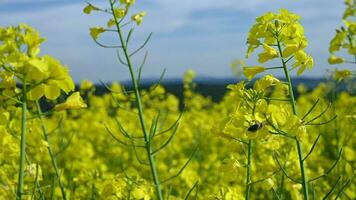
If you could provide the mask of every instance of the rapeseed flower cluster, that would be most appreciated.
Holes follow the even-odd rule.
[[[347,7],[344,12],[342,19],[343,19],[344,25],[337,29],[335,35],[331,40],[329,46],[330,57],[328,59],[329,64],[340,64],[347,63],[356,64],[356,24],[354,21],[356,14],[356,0],[345,0],[344,2]],[[338,82],[348,79],[351,77],[355,76],[354,70],[346,69],[341,70],[337,69],[333,71],[332,78]],[[342,52],[344,51],[348,52],[346,53],[351,56],[351,61],[346,58],[335,55],[338,52]],[[338,83],[337,84],[333,87],[337,87]]]
[[[2,79],[1,80],[1,85],[4,93],[12,97],[16,96],[17,91],[16,82],[28,85],[27,95],[29,100],[37,100],[44,96],[48,99],[52,100],[57,99],[62,91],[67,94],[74,90],[74,83],[68,72],[68,69],[61,64],[58,60],[48,55],[40,56],[40,45],[44,40],[36,30],[25,24],[22,24],[16,27],[5,27],[0,29],[0,40],[1,44],[0,57]]]
[[[256,18],[256,24],[253,25],[248,34],[247,42],[248,46],[246,57],[249,57],[257,48],[262,47],[263,51],[262,53],[258,54],[258,61],[261,63],[265,63],[268,61],[279,57],[285,59],[286,63],[292,59],[295,60],[290,69],[298,69],[296,74],[300,75],[304,72],[306,68],[312,69],[314,61],[312,57],[306,53],[304,49],[307,47],[308,43],[304,33],[304,28],[299,22],[300,17],[298,15],[291,13],[286,9],[282,9],[277,13],[269,12],[261,16]],[[252,78],[258,73],[264,72],[269,67],[258,66],[260,67],[252,67],[251,69],[245,68],[244,71],[246,76],[250,79]]]

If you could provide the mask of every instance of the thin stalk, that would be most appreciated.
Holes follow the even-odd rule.
[[[297,115],[296,103],[293,91],[291,78],[287,67],[286,62],[283,57],[283,55],[280,42],[277,35],[276,40],[277,38],[277,43],[278,49],[282,63],[285,76],[286,80],[287,78],[287,83],[289,91],[290,97],[290,103],[292,107],[293,114],[296,115]],[[305,200],[309,200],[308,191],[308,181],[307,176],[305,172],[305,167],[303,157],[302,147],[300,142],[296,137],[295,139],[296,143],[298,152],[298,156],[300,167],[302,179],[302,185],[304,198]]]
[[[305,168],[304,163],[302,149],[301,144],[298,139],[295,139],[297,145],[298,155],[298,156],[300,167],[302,179],[303,192],[305,200],[307,200],[309,199],[308,194],[308,183],[307,176],[305,172]]]
[[[21,129],[21,133],[20,150],[19,169],[18,184],[17,191],[17,195],[16,199],[18,200],[22,200],[23,191],[24,177],[25,162],[26,146],[26,122],[27,102],[27,98],[26,96],[27,90],[25,81],[23,81],[22,96],[22,110]]]
[[[149,161],[151,172],[155,186],[157,197],[159,200],[163,200],[162,190],[157,171],[157,168],[155,162],[155,158],[153,154],[152,155],[151,141],[148,134],[145,122],[143,109],[142,108],[141,98],[139,89],[136,78],[134,72],[133,65],[131,61],[127,47],[127,45],[123,37],[123,36],[119,22],[115,16],[114,17],[115,22],[117,30],[117,31],[127,63],[129,70],[131,78],[131,82],[133,86],[134,89],[136,105],[138,110],[138,114],[140,122],[141,127],[144,137],[146,143],[145,147]],[[109,0],[110,2],[110,6],[113,13],[114,13],[114,8],[113,4],[111,0]]]
[[[267,70],[275,69],[279,69],[283,68],[283,66],[280,66],[276,67],[270,67],[264,68]]]
[[[251,163],[252,147],[252,142],[251,138],[248,142],[248,153],[247,151],[248,155],[247,154],[248,158],[247,162],[246,179],[246,184],[245,199],[248,200],[250,199],[250,194],[251,186],[250,181],[251,183]]]
[[[55,171],[56,176],[58,180],[59,185],[61,190],[63,200],[67,200],[63,182],[61,180],[59,171],[57,163],[51,146],[48,135],[48,131],[44,121],[43,114],[40,105],[38,101],[36,101],[37,113],[40,119],[41,123],[42,130],[44,139],[47,143],[48,146],[47,147],[49,155],[51,159],[52,165]]]
[[[36,163],[36,170],[34,183],[32,193],[31,200],[35,199],[36,197],[37,188],[38,178],[38,163]]]
[[[297,113],[295,99],[292,84],[292,82],[290,76],[285,60],[284,60],[282,52],[280,43],[278,39],[277,40],[278,48],[282,63],[285,76],[285,77],[287,80],[288,90],[289,88],[290,101],[292,108],[293,114],[297,115]]]

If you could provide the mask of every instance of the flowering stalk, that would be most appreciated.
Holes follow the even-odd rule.
[[[40,45],[44,40],[36,30],[25,24],[21,24],[15,27],[0,28],[0,41],[1,45],[5,44],[11,46],[11,50],[1,51],[1,66],[5,69],[0,71],[1,77],[0,89],[2,93],[6,91],[12,93],[8,98],[13,100],[21,106],[21,130],[20,141],[19,171],[16,194],[16,199],[19,200],[23,199],[24,191],[24,180],[26,165],[25,161],[29,158],[26,154],[26,142],[27,120],[32,118],[27,118],[27,114],[29,102],[33,102],[43,97],[50,100],[56,100],[60,95],[61,91],[68,93],[74,89],[74,83],[69,74],[67,69],[57,60],[49,55],[39,56],[40,49]],[[20,100],[17,99],[16,92],[17,89],[21,90],[19,96]],[[17,88],[17,81],[21,87]],[[11,57],[13,59],[7,59]]]
[[[296,104],[292,86],[292,82],[290,76],[287,66],[287,64],[283,57],[283,55],[280,42],[278,38],[278,34],[276,34],[276,37],[278,49],[283,67],[284,73],[287,80],[290,98],[290,103],[292,107],[293,114],[297,116]],[[298,156],[300,167],[302,179],[302,184],[304,199],[307,200],[309,199],[308,194],[308,185],[307,176],[305,172],[305,167],[303,158],[302,147],[300,142],[296,137],[295,139],[296,143],[298,152]]]
[[[21,129],[21,134],[20,151],[19,168],[19,172],[17,190],[17,194],[16,199],[18,200],[22,200],[23,189],[24,179],[25,158],[26,150],[26,124],[27,100],[27,96],[26,98],[27,93],[26,82],[25,83],[26,78],[24,77],[23,81],[22,96],[22,110]]]
[[[117,30],[123,52],[125,56],[129,70],[131,78],[131,83],[132,83],[135,95],[135,99],[138,111],[138,114],[145,142],[145,147],[149,161],[149,163],[156,191],[157,198],[160,200],[163,200],[163,198],[161,186],[158,175],[157,168],[155,163],[155,159],[151,145],[151,139],[148,133],[147,128],[145,122],[144,114],[141,101],[141,97],[137,81],[134,72],[133,67],[127,47],[127,42],[125,42],[119,22],[119,21],[115,15],[114,13],[113,15],[113,16]],[[114,7],[114,2],[111,0],[109,0],[112,13],[113,13],[115,12]]]
[[[250,139],[248,143],[248,158],[247,163],[246,180],[246,185],[245,198],[246,200],[250,199],[251,181],[251,163],[252,147],[252,140]]]
[[[63,199],[66,200],[66,195],[63,183],[61,180],[59,170],[57,164],[51,145],[49,141],[47,128],[45,124],[42,111],[39,103],[37,99],[36,103],[37,113],[40,119],[41,123],[42,130],[44,139],[46,141],[47,145],[48,152],[51,159],[52,165],[55,171],[56,176],[58,180],[59,185],[61,190],[62,196]]]

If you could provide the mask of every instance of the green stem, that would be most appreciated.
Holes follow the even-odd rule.
[[[135,95],[136,107],[137,105],[139,119],[140,121],[141,127],[145,141],[146,144],[145,147],[149,161],[151,172],[155,186],[157,197],[159,200],[163,200],[163,198],[161,186],[158,175],[157,168],[155,162],[155,158],[153,154],[152,153],[151,141],[148,134],[145,122],[143,109],[142,106],[140,93],[137,81],[134,72],[133,66],[128,52],[127,45],[123,37],[122,31],[118,21],[116,17],[114,15],[114,18],[118,34],[122,47],[123,52],[125,56],[129,70],[131,78],[131,83],[132,83]],[[114,8],[113,4],[111,0],[109,0],[110,2],[110,6],[113,13],[114,13]]]
[[[279,53],[280,54],[282,63],[285,76],[286,80],[287,78],[287,83],[290,96],[290,104],[291,102],[292,110],[294,115],[297,115],[297,113],[295,99],[292,84],[292,82],[290,76],[285,60],[284,60],[282,52],[281,47],[279,40],[277,40]]]
[[[280,66],[276,67],[270,67],[264,68],[267,70],[275,69],[279,69],[283,68],[283,66]]]
[[[41,125],[44,139],[47,143],[48,145],[47,147],[49,155],[51,159],[52,165],[55,171],[56,176],[58,180],[59,185],[61,190],[62,196],[63,199],[66,200],[66,195],[63,182],[61,180],[59,170],[57,164],[52,148],[48,137],[48,133],[47,128],[45,124],[42,111],[40,105],[38,101],[36,101],[37,112],[39,117],[41,121]]]
[[[302,179],[303,192],[305,200],[307,200],[309,199],[308,192],[308,183],[307,176],[305,172],[305,168],[304,163],[305,161],[301,158],[303,158],[302,148],[301,144],[297,138],[295,140],[297,145],[298,155],[300,167]]]
[[[248,200],[250,199],[251,181],[251,163],[252,147],[252,140],[250,139],[248,143],[248,158],[247,162],[246,179],[246,184],[245,199]]]
[[[27,90],[25,81],[23,81],[22,96],[22,110],[21,129],[21,135],[20,150],[19,169],[18,184],[17,191],[17,195],[16,199],[18,200],[22,200],[23,189],[24,179],[25,158],[26,150],[26,122],[27,102]]]
[[[276,40],[277,38],[277,43],[278,49],[282,63],[284,72],[288,87],[290,96],[290,103],[292,107],[293,115],[297,115],[296,103],[293,91],[292,83],[289,72],[287,67],[286,62],[283,57],[283,55],[280,42],[277,35]],[[308,181],[307,176],[305,172],[305,165],[304,163],[301,143],[296,137],[295,140],[297,145],[298,155],[302,179],[302,186],[304,198],[305,200],[309,200],[308,191]]]

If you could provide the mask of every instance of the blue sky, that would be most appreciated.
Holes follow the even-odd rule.
[[[144,10],[148,13],[140,27],[136,28],[132,45],[137,47],[151,31],[154,35],[147,48],[148,52],[148,58],[143,77],[150,78],[159,77],[162,70],[166,68],[166,78],[180,78],[187,69],[194,69],[199,76],[210,77],[232,77],[230,63],[235,59],[243,59],[247,47],[245,44],[247,32],[257,16],[269,11],[276,11],[280,8],[286,8],[302,16],[302,20],[309,43],[308,51],[315,59],[315,68],[302,76],[320,77],[324,75],[326,70],[331,67],[327,62],[328,52],[328,44],[334,33],[335,29],[341,25],[341,17],[344,7],[343,0],[206,0],[136,0],[135,10]],[[120,65],[116,59],[115,51],[111,49],[103,49],[95,44],[89,35],[88,29],[93,26],[106,25],[107,16],[100,14],[86,15],[81,12],[86,3],[82,0],[0,0],[0,26],[15,25],[19,23],[27,23],[39,30],[46,41],[42,46],[42,54],[50,54],[59,59],[68,66],[75,81],[86,79],[96,81],[100,80],[109,81],[117,80],[121,81],[129,79],[127,68]],[[255,55],[245,61],[249,65],[257,64]],[[90,1],[95,4],[105,6],[107,1],[103,0]],[[114,37],[104,37],[109,41],[116,42]],[[138,55],[135,59],[138,64],[142,57]]]

